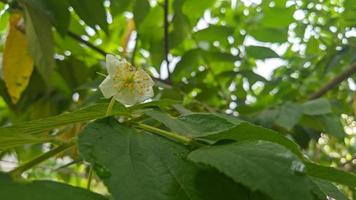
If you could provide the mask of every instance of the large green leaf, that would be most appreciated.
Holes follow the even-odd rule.
[[[53,138],[48,136],[48,134],[42,134],[53,129],[70,124],[73,124],[79,122],[85,122],[90,120],[97,119],[105,117],[106,111],[108,104],[106,103],[100,103],[94,105],[83,108],[70,113],[66,113],[56,116],[45,118],[14,125],[7,127],[0,127],[0,150],[1,150],[18,146],[25,144],[41,143],[42,142],[51,140]],[[126,114],[124,108],[118,104],[115,105],[112,114]]]
[[[186,160],[185,157],[190,151],[185,147],[146,132],[139,132],[133,129],[124,126],[112,119],[107,118],[92,123],[87,126],[80,135],[78,142],[80,154],[89,162],[93,164],[96,172],[101,178],[111,193],[114,199],[158,199],[163,200],[170,199],[178,200],[209,199],[213,200],[217,197],[228,199],[247,199],[246,191],[229,180],[216,173],[198,170],[194,165]]]
[[[285,200],[287,196],[291,200],[310,200],[314,198],[311,193],[312,185],[309,179],[305,174],[305,167],[303,163],[287,149],[275,143],[259,141],[252,142],[236,143],[231,144],[214,146],[213,147],[203,148],[194,151],[187,157],[192,161],[214,167],[224,174],[230,177],[236,182],[240,183],[247,186],[253,190],[258,190],[263,192],[274,199],[279,200]]]
[[[1,188],[0,193],[0,199],[7,200],[61,200],[65,199],[86,200],[106,200],[107,198],[98,194],[90,192],[90,191],[64,184],[56,182],[50,181],[35,181],[28,183],[16,182],[12,180],[10,176],[4,174],[0,174],[0,184]]]
[[[174,132],[179,133],[185,135],[197,137],[215,133],[221,131],[229,129],[236,125],[225,119],[213,114],[205,113],[199,113],[182,116],[175,118],[167,114],[160,111],[155,110],[151,110],[144,113],[159,121],[163,123],[163,124]]]
[[[209,140],[216,143],[217,142],[225,140],[233,140],[238,142],[248,140],[263,140],[273,142],[282,145],[288,149],[300,158],[303,158],[303,154],[302,154],[298,145],[291,140],[281,134],[270,129],[265,128],[248,123],[242,122],[235,127],[218,133],[209,134],[209,133],[204,136],[200,137],[196,139]]]
[[[95,27],[97,24],[100,28],[106,32],[108,32],[108,28],[107,17],[106,12],[104,6],[104,1],[102,0],[69,0],[70,4],[78,15],[86,24],[95,29],[97,29]]]
[[[34,6],[27,1],[23,1],[24,9],[25,10],[26,24],[25,28],[27,40],[28,40],[29,48],[30,53],[34,60],[35,65],[43,78],[48,85],[50,82],[50,78],[55,65],[53,57],[54,55],[54,50],[52,33],[51,26],[50,22],[48,18],[39,8]]]

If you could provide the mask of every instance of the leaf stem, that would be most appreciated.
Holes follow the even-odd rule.
[[[112,97],[109,104],[107,108],[106,115],[106,116],[110,116],[112,113],[112,111],[115,101],[114,97]]]
[[[162,136],[166,138],[172,139],[178,142],[182,143],[186,145],[192,144],[194,141],[192,138],[175,133],[157,128],[146,124],[138,123],[137,122],[137,126],[142,129],[148,131],[157,135]]]
[[[19,177],[22,173],[35,166],[52,157],[61,152],[70,148],[75,145],[75,142],[73,140],[72,142],[66,143],[59,146],[49,151],[22,165],[18,167],[9,173],[14,177]]]
[[[87,190],[90,191],[91,183],[92,183],[93,171],[93,166],[91,165],[89,170],[88,181],[87,186]]]

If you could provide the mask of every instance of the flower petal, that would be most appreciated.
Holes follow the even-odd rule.
[[[136,103],[137,102],[142,102],[154,96],[154,92],[152,87],[145,87],[143,91],[135,90]]]
[[[148,86],[152,87],[154,84],[154,82],[150,76],[142,69],[138,69],[135,73],[134,78],[135,82],[140,82],[141,84],[141,82]]]
[[[99,87],[105,98],[109,98],[115,95],[118,92],[114,89],[112,79],[111,80],[110,76],[107,76],[103,82],[99,85]]]
[[[122,90],[114,96],[115,100],[116,100],[121,103],[127,105],[132,105],[137,103],[135,96],[135,93],[126,88],[125,88]]]
[[[106,67],[108,72],[110,76],[113,76],[115,74],[116,70],[120,65],[120,60],[116,56],[109,54],[107,54],[106,57]]]

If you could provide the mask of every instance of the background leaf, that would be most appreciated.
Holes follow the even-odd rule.
[[[230,177],[235,181],[247,186],[254,190],[259,190],[265,193],[274,199],[285,199],[286,195],[290,199],[313,199],[311,192],[311,186],[310,181],[305,175],[303,171],[296,171],[301,170],[305,167],[303,163],[289,151],[281,146],[273,143],[259,141],[261,142],[250,142],[238,143],[216,146],[208,148],[203,148],[192,152],[188,157],[192,161],[217,168],[220,172]]]
[[[108,33],[108,28],[107,17],[106,12],[104,6],[104,2],[101,0],[89,0],[91,1],[83,0],[69,0],[70,4],[81,19],[88,25],[94,29],[96,29],[95,25],[98,25],[104,32]]]
[[[246,48],[247,54],[252,57],[256,59],[262,59],[273,58],[277,58],[280,56],[271,49],[266,47],[258,46],[249,46],[247,47]]]
[[[332,112],[330,102],[325,99],[315,99],[317,100],[312,100],[304,103],[303,106],[303,110],[304,114],[313,115],[319,115],[326,114]]]
[[[20,13],[15,13],[11,15],[9,23],[9,32],[7,37],[3,55],[3,74],[5,83],[9,94],[11,98],[12,103],[16,104],[20,98],[22,93],[26,88],[29,82],[30,77],[32,73],[33,67],[33,61],[28,51],[28,46],[26,38],[24,33],[19,30],[23,26],[24,20]]]
[[[51,25],[48,19],[40,10],[29,3],[24,1],[25,15],[25,25],[26,25],[25,29],[30,53],[35,63],[35,65],[38,70],[47,84],[50,82],[50,78],[54,69],[55,65],[53,57],[54,56],[53,41],[52,34]]]

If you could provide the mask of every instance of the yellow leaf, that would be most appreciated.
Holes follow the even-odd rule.
[[[9,31],[6,40],[3,55],[3,75],[7,90],[10,96],[13,103],[16,104],[20,98],[22,93],[26,88],[33,70],[33,61],[28,51],[28,46],[26,38],[23,32],[23,16],[19,13],[15,13],[10,16],[9,23]]]

